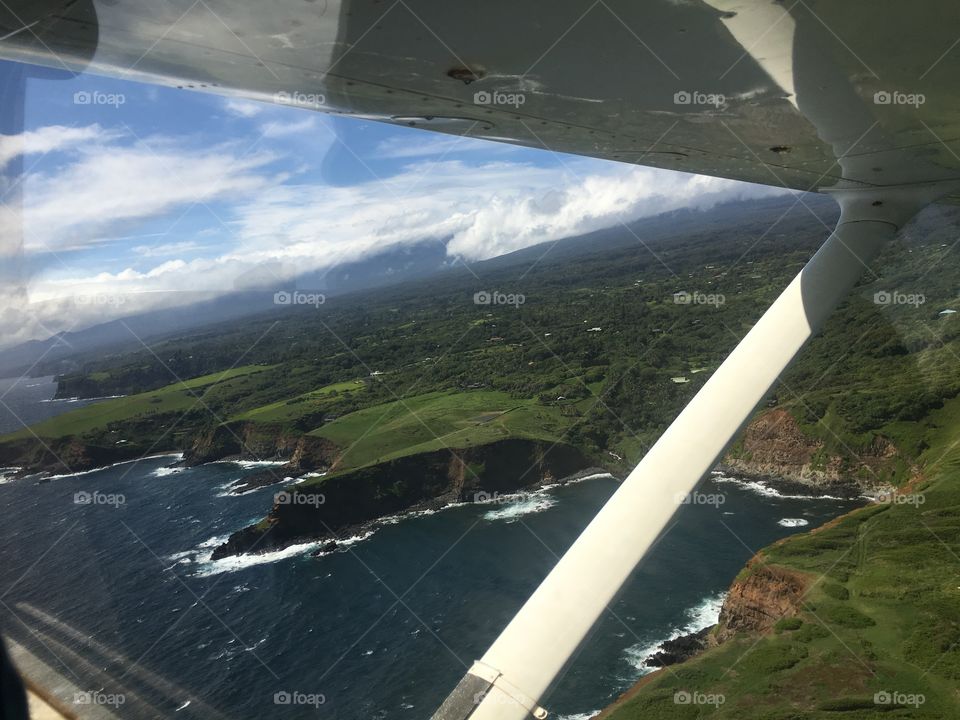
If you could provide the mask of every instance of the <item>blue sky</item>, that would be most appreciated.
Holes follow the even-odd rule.
[[[192,303],[200,292],[212,296],[247,287],[278,287],[295,277],[426,240],[445,240],[450,257],[467,263],[679,207],[707,205],[730,198],[768,194],[771,190],[729,181],[639,167],[338,116],[310,110],[80,74],[72,79],[28,79],[22,128],[0,136],[0,155],[7,230],[0,230],[0,251],[21,261],[24,273],[17,292],[5,294],[0,302],[29,308],[30,319],[1,325],[2,346],[71,327],[159,306]],[[90,297],[123,297],[123,303],[91,303]],[[15,66],[0,62],[0,75],[8,77]]]

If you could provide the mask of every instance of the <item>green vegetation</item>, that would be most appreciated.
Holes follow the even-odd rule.
[[[156,390],[95,403],[57,416],[7,436],[8,439],[22,439],[36,435],[42,438],[57,438],[69,436],[79,436],[96,431],[117,429],[125,423],[136,420],[147,420],[152,417],[165,416],[170,413],[183,413],[197,407],[201,407],[211,392],[225,392],[237,385],[229,381],[269,369],[255,364],[217,372],[183,381],[178,381]]]
[[[234,415],[231,419],[238,420],[249,420],[266,423],[279,422],[289,422],[324,411],[332,409],[336,406],[335,400],[343,393],[354,393],[365,388],[362,380],[354,380],[331,384],[309,392],[298,395],[290,399],[275,402]]]
[[[451,447],[460,448],[483,444],[510,437],[555,441],[560,439],[573,422],[573,418],[557,406],[542,406],[532,400],[517,401],[504,392],[473,391],[430,393],[361,410],[337,419],[309,433],[330,439],[347,450],[341,458],[342,470],[420,452],[426,452]]]
[[[538,249],[474,267],[479,280],[468,273],[441,275],[423,284],[331,299],[319,310],[294,307],[156,343],[150,349],[104,357],[78,355],[75,370],[61,376],[59,396],[101,396],[125,392],[129,396],[67,413],[32,429],[42,436],[74,439],[88,446],[111,447],[121,438],[142,449],[169,430],[166,445],[185,450],[226,422],[235,434],[243,423],[261,426],[260,437],[275,433],[326,437],[346,449],[345,466],[356,466],[410,452],[513,436],[566,441],[601,463],[626,469],[637,461],[823,239],[823,225],[804,208],[785,213],[782,200],[708,224],[709,216],[684,215],[637,228],[651,254],[626,231],[607,231],[570,247],[560,244],[541,260]],[[903,484],[929,442],[919,422],[960,390],[960,323],[937,312],[954,304],[960,272],[940,260],[958,224],[938,211],[886,252],[876,269],[880,279],[868,278],[785,376],[770,402],[789,410],[806,434],[823,442],[813,464],[821,468],[840,459],[843,474]],[[29,463],[23,432],[0,438],[0,462]],[[473,303],[474,292],[492,289],[522,293],[526,299],[520,307]],[[874,292],[895,290],[925,294],[922,306],[874,304]],[[674,303],[678,291],[721,295],[723,304]],[[860,454],[881,455],[888,440],[896,447],[884,462],[864,468]],[[208,387],[210,374],[226,370],[242,356],[246,365]],[[204,396],[201,404],[176,378],[194,377]],[[830,221],[830,201],[811,202]]]
[[[504,435],[565,440],[599,461],[626,467],[636,461],[699,387],[822,238],[822,226],[803,212],[788,213],[776,224],[782,238],[765,232],[783,213],[782,201],[745,220],[738,212],[725,224],[703,231],[703,217],[675,217],[644,233],[655,255],[637,247],[634,237],[622,231],[604,233],[571,249],[560,244],[539,262],[537,250],[474,267],[481,280],[467,273],[441,275],[424,284],[331,299],[320,310],[291,307],[259,317],[155,343],[150,349],[105,357],[77,356],[76,369],[61,376],[59,396],[100,396],[125,393],[129,396],[92,414],[65,415],[39,429],[89,445],[112,447],[119,438],[136,440],[130,447],[148,447],[176,422],[168,441],[184,450],[223,423],[262,425],[269,432],[321,435],[348,446],[359,440],[346,461],[360,464],[404,452],[440,447],[443,442],[477,443]],[[227,369],[240,357],[263,371],[216,385],[190,413],[181,413],[193,405],[174,381]],[[474,304],[474,292],[493,289],[525,294],[522,306]],[[724,294],[723,305],[676,304],[672,294],[684,290]],[[30,463],[21,444],[9,444],[22,436],[0,438],[0,461]],[[440,395],[449,399],[423,407],[431,419],[398,421],[396,414]],[[389,426],[361,439],[369,423],[389,411]],[[488,413],[507,413],[493,422],[471,421]],[[679,239],[676,233],[699,226],[699,230]],[[51,374],[60,366],[36,369]]]
[[[760,564],[785,567],[805,573],[812,579],[798,618],[781,619],[768,637],[740,635],[694,659],[657,674],[608,715],[613,720],[702,717],[758,719],[812,718],[816,719],[902,717],[943,719],[960,715],[960,521],[960,398],[949,401],[910,431],[923,437],[928,446],[920,459],[928,479],[905,491],[902,502],[865,507],[818,531],[795,536],[762,551]],[[673,694],[679,691],[723,696],[725,701],[715,707],[674,704]]]

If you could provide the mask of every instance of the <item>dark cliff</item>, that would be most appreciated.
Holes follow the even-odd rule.
[[[357,527],[383,517],[420,508],[441,506],[453,502],[474,501],[480,493],[509,493],[561,479],[591,466],[591,461],[573,446],[520,439],[508,439],[480,446],[416,454],[334,475],[290,488],[263,521],[235,533],[213,553],[213,558],[248,552],[262,552],[309,539],[336,539],[341,531]]]

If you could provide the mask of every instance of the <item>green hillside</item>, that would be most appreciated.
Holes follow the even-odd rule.
[[[824,720],[901,717],[938,719],[960,717],[960,433],[960,399],[952,399],[910,430],[928,445],[920,458],[926,479],[905,490],[899,501],[865,507],[816,532],[797,535],[762,551],[738,580],[769,567],[802,572],[807,584],[795,617],[780,621],[772,632],[762,635],[742,633],[691,661],[662,670],[650,677],[602,717],[612,720],[683,719],[706,717],[769,720],[815,719]],[[722,700],[720,704],[677,703],[688,698]]]

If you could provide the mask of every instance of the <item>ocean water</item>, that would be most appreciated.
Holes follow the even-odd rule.
[[[33,377],[0,378],[0,434],[19,430],[24,424],[29,425],[70,410],[89,404],[94,401],[71,398],[53,400],[57,385],[53,376]]]
[[[177,459],[168,455],[41,483],[14,481],[0,485],[0,543],[5,551],[0,576],[2,630],[84,689],[125,694],[122,717],[332,718],[428,718],[473,660],[478,658],[618,484],[606,475],[488,504],[464,505],[404,518],[389,518],[374,532],[322,557],[311,557],[315,542],[264,555],[209,561],[211,550],[233,531],[263,516],[276,486],[234,496],[225,490],[256,466],[222,462],[185,470],[166,467]],[[727,586],[753,552],[777,538],[815,526],[858,504],[847,500],[779,496],[768,487],[717,476],[706,481],[701,493],[724,498],[722,505],[683,505],[675,525],[639,569],[545,705],[559,717],[573,718],[598,710],[648,671],[642,664],[661,641],[714,624]],[[276,704],[287,697],[314,704]]]

